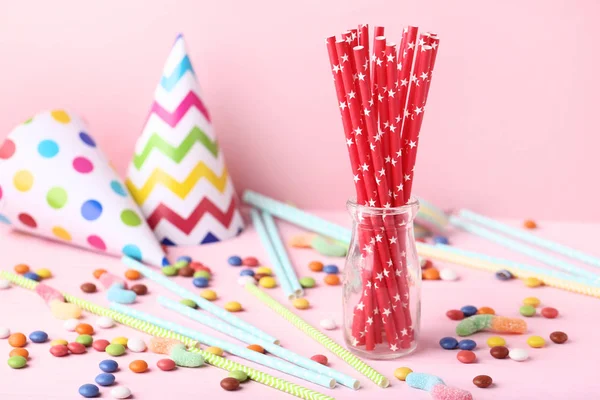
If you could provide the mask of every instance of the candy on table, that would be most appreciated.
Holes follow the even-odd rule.
[[[337,325],[334,319],[332,318],[325,318],[321,320],[319,324],[323,329],[328,330],[333,330],[337,328]]]
[[[339,285],[341,281],[338,275],[334,274],[327,274],[324,279],[324,281],[327,285],[334,286]]]
[[[232,302],[227,302],[224,306],[225,309],[230,312],[239,312],[243,310],[243,308],[241,304],[239,302],[235,301],[230,301]]]
[[[559,331],[555,331],[550,334],[550,337],[551,341],[557,344],[561,344],[565,343],[568,339],[568,335],[566,333]]]
[[[255,272],[253,270],[249,269],[245,269],[241,270],[239,275],[242,276],[252,276],[252,278],[255,274]]]
[[[166,359],[162,359],[157,362],[157,366],[160,370],[165,371],[170,371],[176,368],[176,364],[173,360],[165,358]]]
[[[99,388],[95,385],[91,384],[85,384],[81,386],[80,387],[78,391],[79,393],[82,397],[89,398],[98,397],[100,393],[100,392]]]
[[[118,370],[118,363],[114,360],[106,359],[108,360],[104,360],[99,363],[99,367],[103,372],[110,373],[114,372]]]
[[[205,348],[205,351],[218,356],[223,356],[223,351],[221,348],[213,346]]]
[[[528,277],[524,279],[524,284],[528,287],[538,287],[543,285],[543,283],[540,279],[533,277]]]
[[[146,294],[148,293],[148,289],[146,285],[142,284],[135,284],[129,289],[138,295],[139,296],[147,295]]]
[[[528,297],[523,300],[523,304],[525,305],[529,305],[534,307],[538,307],[539,306],[541,302],[539,298],[535,297]]]
[[[234,391],[238,389],[240,385],[240,383],[237,379],[230,377],[228,377],[221,380],[220,385],[224,390],[229,391]]]
[[[92,336],[85,334],[78,336],[75,341],[85,346],[85,347],[89,347],[92,345],[93,341],[93,340]]]
[[[261,274],[267,276],[272,276],[273,274],[272,270],[271,268],[262,266],[263,267],[258,267],[255,272],[257,274]]]
[[[477,314],[477,307],[471,305],[468,305],[461,307],[461,311],[462,311],[465,317],[470,317],[476,314]]]
[[[247,346],[248,349],[255,351],[259,353],[265,353],[265,349],[261,346],[257,344],[252,344]]]
[[[41,280],[41,277],[34,272],[31,272],[31,271],[24,274],[22,275],[26,278],[38,282]]]
[[[420,258],[420,264],[422,269],[427,269],[433,267],[433,263],[432,261],[428,259]]]
[[[24,348],[15,348],[9,352],[9,357],[18,356],[25,357],[23,358],[28,359],[29,355],[29,351]]]
[[[537,228],[537,224],[535,221],[528,219],[523,222],[523,226],[528,229],[535,229]]]
[[[310,246],[321,255],[329,257],[345,257],[347,253],[348,249],[348,245],[339,241],[332,239],[320,235],[316,235],[312,237],[310,242]]]
[[[513,276],[511,272],[507,270],[503,269],[504,270],[500,270],[495,273],[496,278],[503,281],[507,281],[513,279]]]
[[[408,385],[413,388],[424,390],[430,393],[433,400],[472,400],[473,398],[470,392],[457,388],[446,386],[444,382],[440,378],[430,374],[410,372],[406,377],[405,380]]]
[[[113,356],[117,357],[122,355],[125,354],[125,348],[126,347],[121,344],[115,343],[111,343],[105,348],[105,352],[110,355]]]
[[[192,268],[197,272],[200,271],[204,271],[209,273],[212,274],[212,273],[211,269],[207,266],[201,263],[197,262],[193,262],[188,265]]]
[[[80,317],[82,312],[79,306],[71,303],[65,303],[64,298],[60,292],[49,286],[44,284],[38,284],[35,289],[35,291],[39,296],[43,298],[46,303],[50,308],[52,314],[55,318],[63,320]]]
[[[48,339],[48,335],[46,332],[42,331],[35,331],[31,333],[30,332],[29,339],[34,343],[43,343],[47,341]]]
[[[487,388],[492,385],[493,382],[492,378],[486,375],[477,375],[473,380],[473,384],[479,388]]]
[[[94,334],[94,329],[90,324],[84,323],[80,323],[76,326],[75,330],[78,334],[83,335],[83,334],[92,335]]]
[[[462,339],[458,344],[458,348],[460,348],[462,350],[472,350],[476,348],[477,346],[476,342],[472,340],[468,339]]]
[[[192,257],[184,255],[183,256],[179,256],[176,260],[176,262],[182,261],[188,263],[188,264],[192,262],[193,261]]]
[[[97,290],[96,284],[87,282],[81,285],[80,288],[84,293],[95,293]]]
[[[449,350],[456,349],[458,346],[458,342],[455,338],[451,337],[445,337],[441,339],[440,338],[439,344],[443,349]]]
[[[487,307],[480,307],[477,312],[477,314],[484,314],[495,315],[495,311],[493,308]]]
[[[131,395],[131,391],[129,388],[122,386],[118,386],[111,389],[111,396],[116,399],[126,399],[130,397]]]
[[[195,272],[196,271],[192,268],[188,266],[187,266],[180,268],[178,271],[178,276],[187,277],[193,277]]]
[[[147,371],[148,369],[148,365],[146,361],[142,360],[135,360],[129,364],[129,368],[132,372],[137,373],[143,373]]]
[[[93,274],[94,278],[98,279],[105,273],[107,273],[107,270],[103,269],[97,269],[93,271]]]
[[[138,337],[130,338],[127,342],[127,348],[131,351],[135,353],[139,353],[144,352],[147,348],[146,344],[143,339],[142,339]]]
[[[72,342],[67,345],[68,350],[73,354],[83,354],[87,352],[86,348],[83,344],[76,342]]]
[[[8,359],[7,363],[11,368],[16,369],[20,369],[26,366],[27,362],[27,360],[25,357],[18,355],[14,356],[12,356]]]
[[[558,310],[554,308],[550,307],[545,307],[541,309],[541,315],[546,318],[551,319],[552,319],[556,318],[559,314]]]
[[[454,320],[463,320],[465,317],[463,311],[459,310],[450,310],[446,312],[446,315],[449,319]]]
[[[527,360],[529,356],[527,351],[523,349],[518,348],[514,348],[509,351],[509,355],[510,359],[514,360],[519,362]]]
[[[449,243],[449,241],[447,237],[439,235],[437,235],[432,238],[434,244],[439,244],[448,245]]]
[[[63,357],[68,355],[69,354],[69,350],[67,346],[65,345],[59,344],[51,347],[49,351],[53,356],[58,357]]]
[[[42,279],[48,279],[52,277],[52,273],[49,269],[43,268],[38,270],[34,272]]]
[[[118,284],[122,289],[126,289],[128,288],[127,283],[124,279],[109,272],[103,272],[98,279],[105,289],[110,289],[113,285]]]
[[[4,290],[9,288],[10,286],[10,281],[4,279],[0,279],[0,290]]]
[[[203,278],[208,279],[210,280],[212,276],[210,272],[206,271],[196,271],[193,276],[195,278]],[[254,274],[254,271],[250,270],[253,274]],[[241,273],[240,275],[242,275]]]
[[[240,286],[244,286],[247,284],[252,283],[250,284],[255,284],[256,282],[254,278],[250,276],[242,276],[238,278],[237,282]]]
[[[108,301],[123,304],[131,304],[135,302],[137,298],[137,294],[133,291],[127,289],[119,283],[115,283],[108,289],[107,293],[107,297]]]
[[[308,266],[311,271],[318,272],[322,271],[324,267],[324,265],[322,262],[318,261],[311,261],[308,265]]]
[[[527,339],[527,343],[530,347],[535,348],[541,348],[545,346],[546,342],[541,336],[531,336]]]
[[[338,274],[339,272],[339,268],[335,265],[327,265],[323,267],[323,272],[324,272],[328,274]]]
[[[319,354],[312,356],[310,359],[320,364],[327,366],[328,364],[328,360],[326,356]]]
[[[63,325],[64,329],[71,332],[76,330],[76,328],[80,323],[77,319],[73,318],[66,320]]]
[[[316,282],[314,278],[310,277],[303,277],[299,279],[299,281],[300,285],[304,288],[313,288],[316,284]]]
[[[300,310],[308,309],[310,306],[310,304],[308,300],[304,298],[297,298],[292,300],[292,305],[297,309],[302,309]]]
[[[15,264],[14,270],[16,273],[22,275],[30,271],[30,267],[26,264],[17,264],[16,266]]]
[[[527,325],[524,320],[516,318],[511,318],[484,314],[479,315],[474,315],[463,320],[456,326],[456,333],[460,336],[467,336],[483,330],[489,330],[500,333],[524,333],[527,329]]]
[[[495,346],[490,349],[490,353],[494,358],[498,359],[502,359],[506,358],[509,354],[509,349],[502,345],[498,345],[500,346]]]
[[[475,362],[477,358],[475,353],[473,351],[467,350],[460,350],[457,354],[457,359],[462,363],[468,364],[471,363]]]
[[[198,278],[194,278],[192,282],[195,287],[201,288],[205,288],[209,286],[209,280],[206,278],[200,277],[196,277]]]
[[[254,278],[255,282],[259,282],[263,277],[270,277],[270,275],[258,273],[255,273]]]
[[[93,349],[100,352],[105,352],[106,348],[107,347],[111,344],[110,343],[108,340],[102,339],[98,339],[100,340],[95,340],[92,344]]]
[[[525,306],[521,306],[519,310],[520,314],[526,317],[531,317],[535,315],[536,314],[536,310],[534,306],[530,305],[523,305]]]
[[[194,368],[204,365],[204,359],[201,354],[197,353],[188,352],[185,346],[179,340],[154,337],[150,341],[148,349],[153,353],[169,355],[176,365],[183,367],[190,367]]]
[[[17,332],[18,333],[12,333],[8,338],[8,342],[10,346],[15,347],[24,347],[27,343],[27,339],[25,335],[21,333]]]
[[[411,373],[413,372],[413,370],[407,367],[398,367],[394,372],[394,378],[395,376],[398,380],[405,381],[407,376]]]
[[[64,345],[64,346],[68,345],[68,341],[63,339],[55,339],[50,342],[50,346],[60,345]]]
[[[277,282],[276,281],[273,277],[269,276],[263,276],[259,281],[259,285],[265,288],[274,288],[277,286]]]
[[[124,274],[125,278],[129,280],[138,280],[142,278],[142,276],[140,272],[136,270],[130,269],[129,269],[124,272]]]
[[[422,271],[422,278],[425,280],[440,280],[440,273],[438,269],[434,267],[432,267]]]
[[[241,266],[242,264],[242,258],[238,256],[230,256],[227,261],[229,265],[234,266]]]
[[[259,264],[259,262],[257,258],[255,257],[245,257],[242,261],[242,265],[250,267],[257,267]]]
[[[112,385],[115,381],[115,376],[111,373],[101,373],[96,376],[95,381],[98,385],[103,386],[108,386]]]
[[[0,339],[5,339],[9,337],[11,333],[10,329],[6,327],[0,327]]]
[[[124,337],[116,337],[111,340],[111,344],[119,344],[125,347],[129,346],[128,345],[128,338]]]
[[[244,371],[240,370],[234,370],[229,373],[229,377],[238,380],[240,383],[245,381],[248,380],[248,376]]]
[[[200,294],[201,297],[209,301],[213,301],[217,299],[217,294],[215,291],[208,289],[204,289]]]
[[[99,328],[106,329],[112,328],[115,324],[115,323],[112,318],[105,316],[103,316],[96,319],[96,324]]]
[[[295,248],[311,248],[311,242],[313,238],[318,235],[311,233],[304,233],[302,234],[298,234],[291,237],[288,241],[288,245]]]
[[[446,281],[454,281],[458,279],[458,276],[456,272],[452,269],[448,268],[445,268],[439,271],[439,273],[440,279]]]
[[[166,266],[161,269],[161,272],[166,276],[174,276],[178,274],[178,270],[175,267],[171,266]]]

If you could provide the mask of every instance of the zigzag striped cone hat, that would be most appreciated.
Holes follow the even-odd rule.
[[[80,117],[73,113],[61,110],[40,113],[14,129],[0,147],[0,221],[10,224],[14,229],[91,250],[118,256],[124,254],[155,266],[161,266],[167,263],[162,249],[143,217],[139,209]]]
[[[192,245],[209,243],[231,238],[243,230],[243,221],[238,209],[238,200],[222,154],[219,148],[208,111],[205,105],[185,44],[183,36],[179,35],[165,64],[162,77],[155,91],[154,101],[141,135],[137,142],[134,156],[129,168],[126,184],[145,216],[149,225],[161,243],[168,245]]]

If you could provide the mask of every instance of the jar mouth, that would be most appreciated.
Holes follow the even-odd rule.
[[[402,206],[396,207],[372,207],[358,204],[355,199],[349,199],[346,204],[349,211],[354,212],[358,212],[364,215],[401,215],[409,213],[416,213],[419,207],[419,203],[418,199],[413,197],[406,204]]]

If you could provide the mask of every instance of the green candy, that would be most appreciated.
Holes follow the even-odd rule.
[[[167,276],[176,276],[178,271],[176,267],[172,266],[162,267],[162,273]]]
[[[86,347],[90,347],[92,345],[93,341],[93,340],[92,336],[85,334],[78,336],[75,341],[78,343],[82,344]]]
[[[314,287],[316,283],[314,278],[310,277],[302,277],[299,281],[300,285],[304,288],[312,288]]]
[[[325,256],[332,257],[342,257],[346,256],[348,249],[347,244],[343,244],[339,242],[320,235],[316,235],[311,241],[311,247],[319,253]]]
[[[519,310],[520,314],[526,317],[531,317],[535,315],[536,313],[536,308],[531,305],[523,305],[525,306],[521,306]]]
[[[180,304],[187,306],[191,308],[196,309],[197,308],[197,304],[192,300],[188,299],[184,299],[180,301]]]
[[[183,367],[196,368],[204,365],[205,362],[203,357],[201,354],[189,352],[183,344],[179,344],[174,346],[171,350],[170,356],[173,361],[179,366]]]
[[[195,278],[202,278],[211,279],[211,274],[207,271],[196,271],[193,276]]]
[[[105,352],[112,356],[116,356],[115,357],[123,355],[125,352],[125,348],[123,345],[119,344],[111,344],[106,347]]]
[[[186,261],[183,260],[179,261],[178,261],[171,266],[175,267],[178,270],[189,265],[190,264]]]
[[[20,356],[14,356],[9,358],[7,362],[10,367],[14,369],[20,369],[26,366],[27,362],[27,361],[24,357]]]
[[[492,321],[493,315],[483,314],[479,315],[475,315],[464,319],[457,325],[456,330],[457,335],[462,336],[468,336],[475,333],[490,327]]]
[[[247,380],[248,378],[248,376],[244,371],[240,370],[234,370],[229,373],[229,377],[233,378],[239,381],[239,382],[243,382]]]

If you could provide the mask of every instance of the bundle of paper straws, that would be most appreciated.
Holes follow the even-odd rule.
[[[439,42],[436,34],[424,33],[419,35],[416,27],[405,28],[399,45],[387,42],[383,27],[374,27],[373,55],[369,56],[369,29],[367,24],[343,33],[339,41],[335,36],[327,38],[327,47],[353,173],[358,204],[378,208],[400,207],[410,202],[418,142]],[[366,259],[370,254],[374,258],[372,271],[363,272],[363,296],[355,309],[352,330],[352,342],[356,345],[365,345],[367,350],[373,350],[376,344],[383,342],[383,329],[387,343],[392,350],[411,347],[413,338],[412,321],[408,305],[410,301],[403,249],[406,245],[403,240],[388,240],[382,228],[382,236],[364,232],[358,237]],[[371,218],[374,227],[383,228],[386,220]]]

